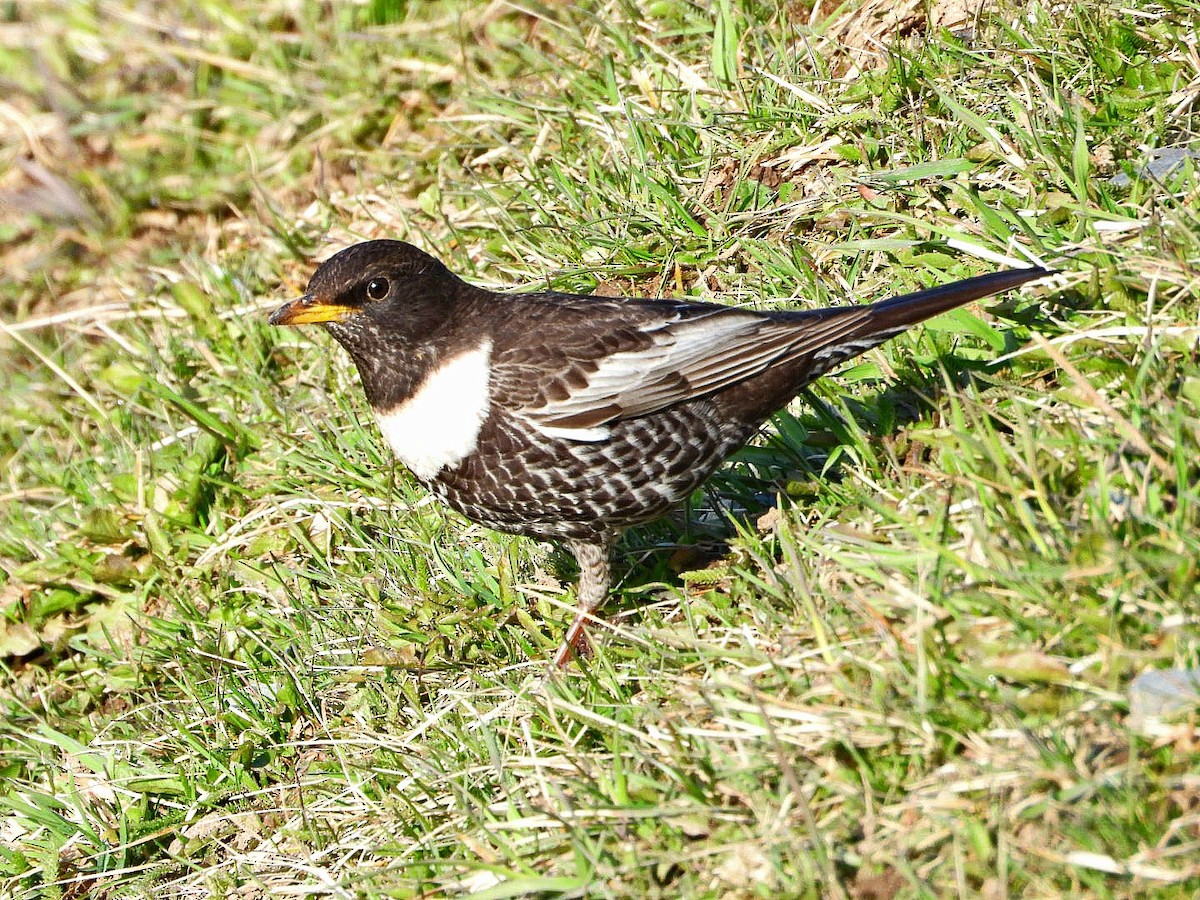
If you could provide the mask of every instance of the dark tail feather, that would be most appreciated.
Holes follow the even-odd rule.
[[[806,386],[841,363],[885,342],[913,325],[969,302],[1010,289],[1050,274],[1051,270],[1035,267],[991,273],[942,286],[890,298],[870,305],[777,313],[776,318],[794,324],[795,341],[787,353],[761,375],[717,396],[726,399],[727,407],[748,423],[757,423],[784,404]]]
[[[820,311],[816,314],[833,320],[818,349],[807,351],[809,366],[806,371],[805,384],[833,369],[842,362],[859,355],[898,335],[913,325],[972,301],[1007,290],[1053,273],[1045,268],[1033,267],[996,272],[912,293],[894,297],[863,307],[842,307]],[[800,317],[814,313],[800,313]]]
[[[886,299],[870,306],[871,314],[866,323],[864,330],[885,332],[905,328],[972,301],[1009,290],[1031,281],[1051,274],[1051,270],[1037,267],[995,272],[928,289]]]

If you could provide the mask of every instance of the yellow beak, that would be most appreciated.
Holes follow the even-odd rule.
[[[328,303],[306,294],[281,306],[272,313],[268,321],[272,325],[295,325],[339,321],[358,311],[356,307],[333,303]]]

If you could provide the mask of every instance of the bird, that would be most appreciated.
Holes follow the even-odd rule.
[[[405,241],[380,239],[350,245],[317,266],[304,294],[277,307],[268,319],[272,325],[320,324],[350,354],[383,438],[397,459],[430,491],[466,518],[498,531],[564,543],[578,561],[577,611],[551,663],[552,673],[591,651],[588,632],[611,588],[613,546],[624,529],[654,520],[690,495],[773,415],[819,376],[932,316],[1052,274],[1040,266],[1002,270],[866,304],[807,310],[757,311],[694,300],[580,295],[552,291],[493,292],[458,278],[439,260]]]

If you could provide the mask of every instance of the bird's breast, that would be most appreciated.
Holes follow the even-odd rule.
[[[382,434],[397,458],[420,479],[430,480],[446,469],[457,465],[476,449],[481,431],[489,413],[490,364],[492,345],[488,338],[475,347],[440,361],[418,385],[411,395],[389,409],[376,409],[375,414]]]

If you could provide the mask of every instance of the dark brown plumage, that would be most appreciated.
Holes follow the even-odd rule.
[[[499,294],[470,286],[428,255],[403,241],[372,241],[348,247],[317,268],[305,295],[277,309],[272,324],[322,323],[354,359],[370,404],[393,451],[438,497],[472,520],[506,532],[566,541],[580,563],[579,612],[553,662],[559,667],[588,645],[584,629],[609,590],[611,548],[621,529],[657,518],[691,493],[775,411],[821,374],[927,318],[1049,274],[1041,268],[1002,271],[862,306],[805,311],[755,312],[698,302],[581,296],[556,293]]]

